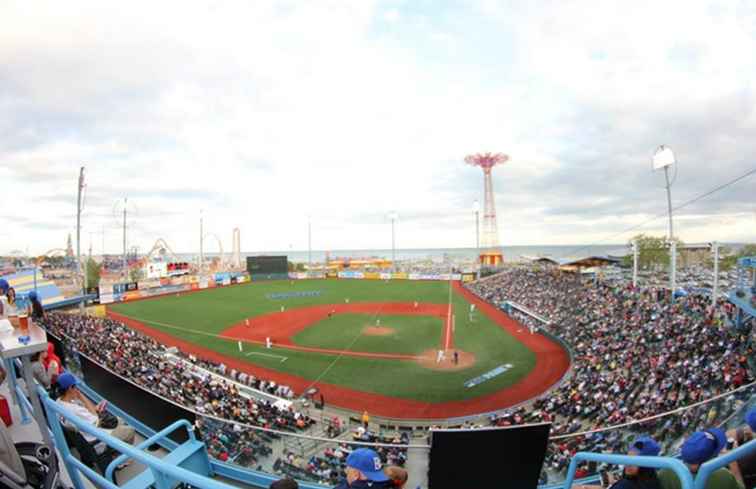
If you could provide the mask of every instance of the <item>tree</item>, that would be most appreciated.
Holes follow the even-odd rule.
[[[137,282],[142,279],[143,279],[143,272],[142,268],[136,267],[129,269],[129,278],[131,282]]]
[[[648,270],[660,270],[668,267],[670,260],[670,251],[668,245],[668,240],[664,237],[657,237],[641,234],[634,237],[630,240],[630,245],[634,240],[638,247],[638,265],[639,269]],[[679,248],[684,243],[678,238],[673,238]],[[632,257],[630,257],[630,266],[632,266]],[[680,253],[678,253],[678,265],[680,258]]]
[[[90,256],[86,263],[86,269],[87,283],[88,287],[98,287],[99,285],[101,273],[101,265],[94,260]]]

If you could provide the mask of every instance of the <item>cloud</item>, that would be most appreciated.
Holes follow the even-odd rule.
[[[0,4],[0,173],[6,200],[15,204],[9,214],[37,220],[7,220],[3,249],[58,246],[74,223],[78,168],[86,165],[85,234],[105,232],[105,248],[115,252],[122,246],[112,207],[126,196],[137,208],[130,244],[146,249],[163,236],[177,252],[197,249],[200,210],[207,230],[230,242],[232,228],[241,227],[245,251],[306,248],[306,216],[312,216],[314,247],[331,249],[387,247],[387,212],[398,211],[397,246],[406,247],[470,246],[472,200],[482,199],[482,174],[463,164],[464,155],[482,151],[506,151],[513,159],[493,173],[503,244],[555,244],[596,242],[666,211],[661,175],[650,172],[650,156],[660,143],[674,148],[680,161],[672,196],[679,204],[750,169],[755,162],[756,61],[740,54],[756,49],[756,11],[749,2],[636,2],[631,9],[620,3],[570,2],[520,3],[485,1],[464,5],[415,2],[312,2],[195,4],[77,4],[76,8],[49,1],[42,9],[19,3]],[[754,240],[752,182],[744,181],[678,212],[680,235],[687,241]],[[664,233],[664,220],[651,223],[644,231]]]

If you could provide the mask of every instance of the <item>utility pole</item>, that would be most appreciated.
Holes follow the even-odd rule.
[[[311,218],[312,217],[308,216],[308,272],[311,270],[312,266],[312,253],[311,232]]]

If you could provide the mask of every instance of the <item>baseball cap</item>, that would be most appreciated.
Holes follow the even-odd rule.
[[[721,429],[715,428],[710,428],[703,431],[696,432],[687,439],[683,444],[681,448],[681,457],[684,462],[690,464],[700,464],[709,460],[717,456],[725,446],[727,442],[725,433]]]
[[[747,423],[754,432],[756,432],[756,407],[750,409],[746,415],[746,421]]]
[[[352,452],[347,458],[346,463],[347,467],[351,467],[360,471],[371,481],[380,482],[389,480],[382,470],[382,463],[378,454],[373,450],[366,448],[361,448]]]
[[[64,373],[60,375],[57,379],[57,383],[62,391],[67,391],[71,387],[79,384],[79,381],[76,376],[68,372],[64,372]]]
[[[37,292],[32,290],[32,291],[29,292],[28,295],[29,300],[36,300],[38,299],[38,295]]]
[[[0,279],[0,291],[4,292],[2,293],[7,293],[7,292],[9,288],[10,287],[8,282],[4,279]]]
[[[637,438],[630,446],[629,452],[643,456],[658,456],[661,450],[660,445],[650,437],[646,436]]]

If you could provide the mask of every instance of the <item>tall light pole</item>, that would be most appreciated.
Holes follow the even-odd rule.
[[[676,246],[674,242],[673,222],[671,198],[671,186],[675,179],[670,180],[669,171],[670,167],[676,164],[676,158],[673,151],[662,144],[656,151],[653,157],[653,163],[652,167],[654,171],[664,169],[667,194],[669,226],[668,233],[668,240],[670,244],[670,284],[672,301],[674,301],[674,296],[676,285]]]
[[[311,231],[311,216],[308,215],[308,272],[311,270],[312,266],[312,255],[311,236],[312,238]]]
[[[76,246],[77,248],[77,258],[78,270],[82,279],[82,297],[86,294],[86,289],[87,285],[86,280],[86,270],[82,266],[80,250],[81,215],[82,207],[82,193],[84,186],[84,176],[85,168],[80,166],[80,172],[78,181],[77,202]],[[84,300],[83,297],[80,303],[80,313],[84,313]]]
[[[711,248],[713,255],[713,279],[712,302],[712,307],[715,307],[717,299],[718,293],[718,286],[719,264],[719,245],[716,241],[711,243]]]
[[[637,240],[632,240],[633,264],[633,287],[637,289],[638,275],[638,265],[639,253]]]
[[[475,218],[475,234],[476,244],[476,279],[479,280],[481,274],[480,251],[479,227],[480,202],[476,199],[473,204],[473,210]]]
[[[203,230],[203,212],[201,209],[200,214],[200,242],[199,265],[199,272],[201,273],[204,265],[203,246],[204,231]]]
[[[127,210],[128,198],[126,197],[124,198],[123,219],[123,246],[122,267],[124,275],[124,279],[128,280],[127,252]]]
[[[391,221],[391,230],[392,252],[392,268],[395,272],[396,270],[395,245],[395,221],[398,216],[395,210],[389,213],[389,218]]]

